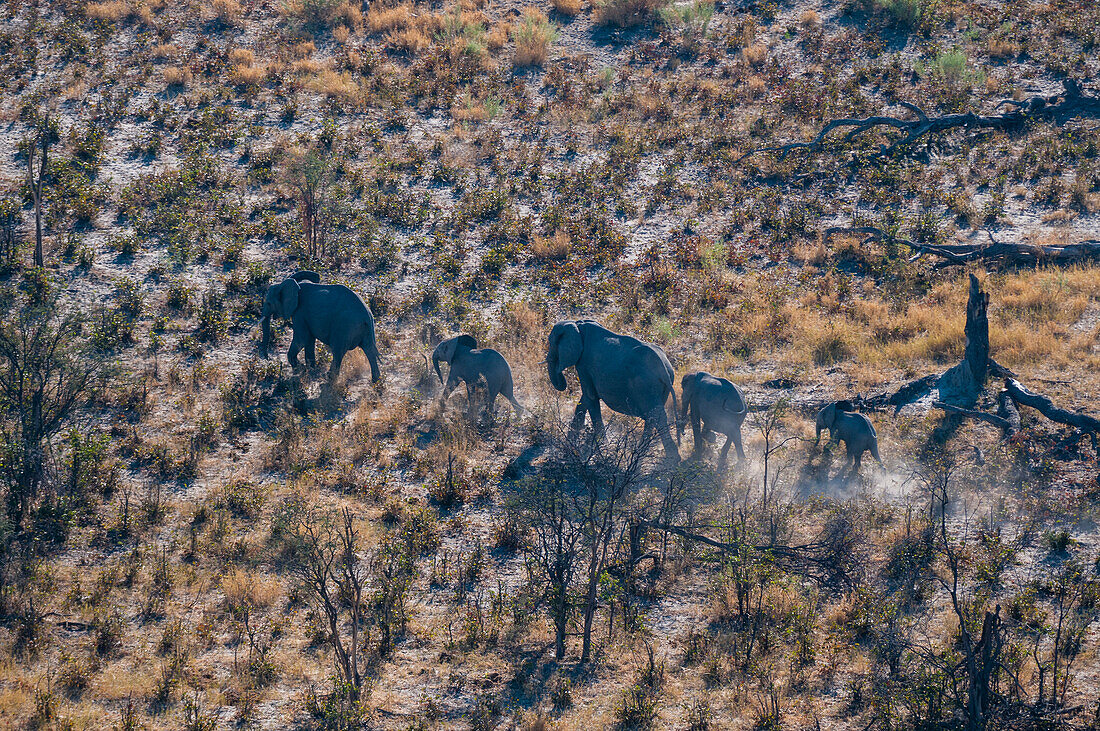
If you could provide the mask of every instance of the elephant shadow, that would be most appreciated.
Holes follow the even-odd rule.
[[[827,446],[822,453],[819,460],[812,452],[799,471],[794,484],[795,493],[798,498],[804,500],[814,497],[843,497],[851,495],[862,483],[860,475],[853,467],[848,467],[848,461],[839,447],[831,448]],[[841,468],[833,472],[833,468],[838,461]],[[840,458],[836,459],[836,452],[841,452]]]

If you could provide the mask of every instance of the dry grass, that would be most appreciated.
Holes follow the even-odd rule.
[[[409,27],[414,19],[414,8],[409,2],[391,7],[372,7],[366,17],[366,25],[371,34],[388,33]]]
[[[541,65],[547,60],[551,45],[558,39],[559,35],[556,27],[550,22],[542,11],[534,8],[528,8],[513,31],[513,35],[515,42],[515,52],[512,63],[517,66]]]
[[[167,60],[174,59],[178,54],[178,49],[173,43],[165,43],[156,45],[152,48],[151,53],[152,58],[156,60]]]
[[[666,4],[666,0],[595,0],[593,16],[594,21],[601,25],[613,25],[619,27],[630,27],[646,22],[661,7]]]
[[[812,9],[807,9],[800,14],[799,19],[799,24],[805,29],[812,29],[818,27],[821,22],[819,13]]]
[[[207,7],[209,15],[219,22],[228,25],[237,25],[241,21],[243,10],[238,0],[211,0]]]
[[[581,11],[583,7],[581,0],[550,0],[554,10],[564,15],[571,17],[578,15]]]
[[[222,589],[225,596],[227,605],[232,609],[248,606],[253,609],[262,610],[268,609],[280,599],[283,593],[282,587],[277,579],[254,574],[242,569],[236,569],[222,579]]]
[[[427,34],[418,28],[408,27],[398,30],[392,31],[386,36],[387,44],[398,50],[405,52],[411,55],[416,55],[427,49],[431,44],[431,39]]]
[[[759,67],[767,60],[769,53],[767,46],[760,44],[756,44],[742,49],[742,55],[746,62],[755,67]]]
[[[263,82],[267,75],[267,69],[262,66],[255,66],[247,64],[237,64],[232,71],[232,84],[243,86],[258,86]]]
[[[547,237],[536,234],[531,240],[531,253],[535,258],[545,260],[564,260],[569,254],[572,248],[572,242],[568,233],[564,230],[558,230],[553,236]]]
[[[113,23],[122,21],[128,17],[133,11],[132,5],[124,0],[110,0],[106,2],[96,2],[88,3],[85,7],[85,16],[90,20],[109,22]]]
[[[252,66],[255,61],[255,56],[251,50],[243,48],[234,48],[229,53],[229,59],[231,63],[239,65]]]
[[[309,87],[314,91],[330,99],[336,99],[351,102],[357,102],[361,96],[361,90],[349,74],[328,69],[320,71],[314,79],[309,82]]]
[[[164,69],[163,76],[166,85],[170,87],[186,87],[190,85],[193,75],[189,68],[182,66],[169,66]]]

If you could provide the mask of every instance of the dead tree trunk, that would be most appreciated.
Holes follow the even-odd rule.
[[[1023,101],[1005,100],[996,106],[1012,106],[1011,110],[1002,114],[982,115],[971,112],[930,117],[917,105],[900,101],[901,106],[916,115],[916,119],[903,119],[891,116],[877,115],[864,118],[835,119],[828,122],[812,140],[750,150],[735,162],[739,163],[750,156],[763,152],[778,152],[782,158],[797,149],[819,150],[833,130],[848,129],[842,139],[846,142],[870,130],[878,128],[890,128],[905,134],[894,143],[881,146],[878,156],[888,155],[925,137],[958,129],[985,130],[1002,130],[1019,129],[1031,122],[1045,120],[1060,125],[1073,118],[1100,118],[1100,97],[1086,95],[1076,80],[1068,79],[1063,82],[1063,91],[1050,96],[1034,96]]]
[[[937,384],[941,401],[948,403],[972,403],[977,395],[984,387],[990,367],[989,360],[988,310],[989,294],[982,290],[976,276],[972,272],[969,276],[969,294],[966,312],[965,336],[966,342],[963,360],[943,374]]]

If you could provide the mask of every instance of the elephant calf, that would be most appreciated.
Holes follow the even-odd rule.
[[[347,352],[356,348],[362,348],[370,364],[372,381],[377,382],[380,377],[374,319],[366,303],[353,291],[346,286],[335,284],[321,285],[318,273],[307,271],[301,271],[268,288],[263,304],[261,353],[265,359],[272,338],[270,324],[272,316],[290,319],[294,336],[286,356],[293,369],[298,367],[298,355],[304,348],[307,364],[315,366],[315,344],[318,339],[330,348],[333,357],[328,377],[331,382],[338,376],[342,361]]]
[[[697,458],[702,455],[704,439],[709,436],[708,442],[714,440],[714,432],[725,434],[726,440],[720,454],[718,467],[724,467],[731,444],[735,445],[739,461],[745,460],[741,437],[741,427],[747,413],[747,407],[743,395],[732,382],[705,372],[685,374],[681,380],[681,412],[678,427],[678,434],[683,435],[686,420],[690,419],[694,437],[694,453]]]
[[[524,409],[513,396],[513,379],[510,366],[502,354],[491,348],[478,348],[476,339],[466,333],[443,340],[435,349],[432,355],[432,363],[441,383],[445,387],[441,398],[444,402],[461,381],[466,383],[469,415],[472,420],[474,413],[474,391],[477,384],[483,379],[487,387],[487,410],[492,416],[497,395],[501,394],[514,406],[517,416],[521,416]],[[445,385],[442,376],[440,366],[441,361],[449,364],[449,374]]]
[[[827,428],[830,432],[830,443],[840,441],[845,442],[847,457],[852,463],[852,472],[859,470],[863,453],[869,451],[876,461],[882,464],[878,449],[877,435],[873,425],[867,417],[853,410],[851,401],[837,401],[826,406],[819,411],[816,418],[816,438],[814,446],[818,445],[822,431]]]

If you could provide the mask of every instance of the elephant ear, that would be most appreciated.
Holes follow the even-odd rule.
[[[318,284],[320,283],[321,279],[320,275],[316,272],[308,270],[301,270],[289,276],[288,278],[300,283],[306,281]]]
[[[819,424],[831,429],[836,417],[836,403],[830,403],[819,412],[818,420]]]
[[[282,316],[286,318],[291,318],[297,309],[299,304],[300,286],[297,280],[288,278],[280,285],[279,294],[279,300],[282,311]]]
[[[456,349],[459,347],[467,347],[471,349],[476,349],[478,346],[476,339],[472,336],[467,334],[460,334],[454,338]]]
[[[837,401],[834,405],[836,410],[844,412],[855,412],[856,410],[851,400],[846,399]]]
[[[581,356],[583,346],[580,331],[576,323],[571,321],[565,321],[555,326],[557,332],[557,365],[561,370],[576,365]]]

